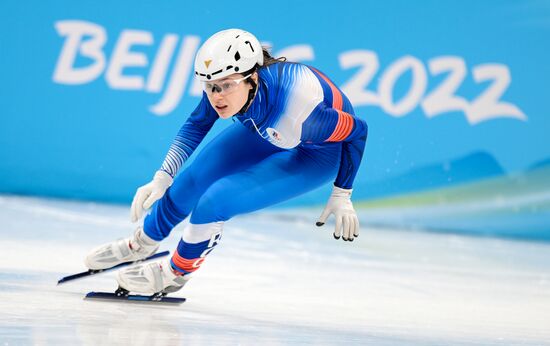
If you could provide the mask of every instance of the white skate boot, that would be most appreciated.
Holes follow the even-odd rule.
[[[139,265],[119,270],[117,278],[120,288],[134,293],[147,294],[152,295],[158,293],[171,293],[177,291],[183,287],[192,276],[190,274],[180,275],[173,271],[170,263],[170,259],[163,259],[165,260],[148,263],[140,264]]]
[[[93,249],[88,255],[85,260],[85,264],[89,269],[96,270],[110,268],[124,262],[135,261],[143,259],[155,253],[159,246],[159,242],[155,241],[145,234],[142,227],[138,227],[133,236],[124,239],[120,239],[100,246]]]

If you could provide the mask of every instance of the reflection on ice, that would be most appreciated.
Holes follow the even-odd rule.
[[[323,230],[314,226],[318,211],[269,211],[238,218],[228,223],[222,241],[190,283],[178,295],[189,299],[180,306],[164,306],[82,300],[87,291],[113,291],[117,286],[112,272],[58,286],[54,285],[59,277],[84,269],[82,259],[90,247],[105,241],[126,236],[134,227],[127,221],[128,211],[126,207],[4,196],[0,200],[0,217],[3,221],[0,237],[0,340],[2,344],[161,345],[188,344],[225,345],[332,344],[418,345],[465,344],[475,345],[518,344],[533,345],[550,344],[550,244],[442,234],[379,229],[364,227],[361,236],[352,244],[333,240],[328,225]],[[179,226],[160,248],[173,251],[182,230]]]

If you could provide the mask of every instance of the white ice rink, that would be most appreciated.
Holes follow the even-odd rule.
[[[8,196],[0,197],[0,345],[318,345],[550,345],[550,244],[443,234],[381,229],[364,226],[360,237],[353,243],[333,240],[330,227],[318,228],[313,225],[320,210],[299,212],[274,210],[236,218],[227,223],[221,244],[213,251],[195,277],[177,296],[184,296],[189,300],[180,306],[166,306],[82,300],[87,291],[113,291],[117,286],[112,272],[56,287],[58,278],[84,269],[82,259],[91,247],[132,233],[127,207]],[[181,224],[162,245],[161,250],[174,250],[183,229]],[[361,217],[368,221],[368,214]]]

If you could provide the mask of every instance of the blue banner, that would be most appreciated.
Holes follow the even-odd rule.
[[[260,3],[252,1],[199,3],[175,1],[21,1],[0,2],[0,113],[0,192],[120,202],[129,202],[136,188],[147,182],[158,169],[175,134],[199,100],[200,88],[192,74],[194,54],[207,37],[223,28],[240,27],[253,33],[277,55],[315,66],[331,77],[351,99],[357,114],[369,123],[369,136],[363,163],[354,187],[354,198],[381,224],[394,224],[396,212],[403,216],[402,223],[431,228],[504,231],[522,236],[531,229],[537,237],[550,237],[550,108],[548,104],[550,85],[550,3],[542,1],[345,1],[325,6],[315,2],[282,2]],[[290,206],[324,204],[329,186],[286,204]],[[205,142],[230,122],[219,121]],[[476,227],[464,221],[475,213],[481,219]],[[510,223],[501,214],[514,218]]]

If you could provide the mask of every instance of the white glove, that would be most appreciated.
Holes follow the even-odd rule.
[[[141,218],[145,210],[149,209],[158,199],[162,198],[166,190],[171,186],[173,179],[169,174],[160,170],[155,173],[153,180],[147,184],[139,187],[135,195],[131,207],[131,221],[136,222]]]
[[[342,234],[343,241],[353,241],[359,234],[359,223],[357,215],[353,207],[351,200],[352,189],[343,189],[335,186],[325,208],[316,224],[318,226],[322,226],[325,224],[326,220],[330,214],[334,214],[336,223],[334,234],[334,239],[339,239]]]

